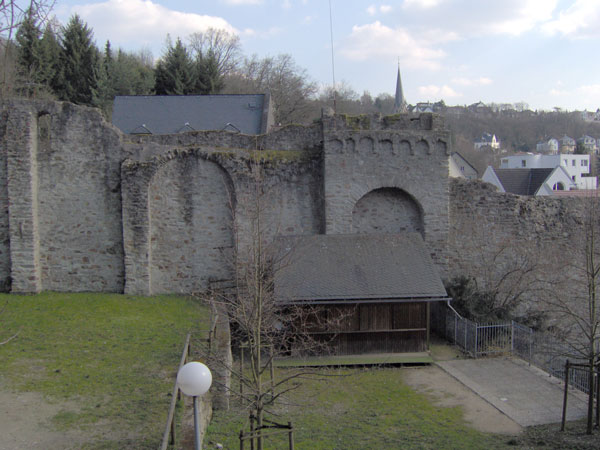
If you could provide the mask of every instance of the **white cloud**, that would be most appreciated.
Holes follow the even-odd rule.
[[[432,33],[429,41],[427,37],[416,39],[410,32],[403,28],[392,29],[378,22],[360,26],[354,26],[350,35],[340,44],[339,53],[350,60],[359,61],[386,58],[393,59],[400,57],[402,61],[402,65],[406,67],[417,67],[433,69],[439,68],[439,60],[445,57],[445,52],[438,48],[434,48],[434,45],[445,39],[451,40],[456,38],[448,33]]]
[[[244,29],[241,34],[244,36],[257,38],[264,39],[269,39],[280,34],[284,29],[280,27],[272,27],[266,30],[257,30],[249,28]]]
[[[226,4],[235,6],[244,5],[257,5],[262,4],[264,0],[221,0],[222,2]]]
[[[579,92],[586,95],[591,95],[596,96],[600,95],[600,84],[591,84],[593,85],[588,85],[580,86],[578,89]]]
[[[520,0],[516,2],[504,2],[508,5],[512,6],[511,10],[507,8],[506,12],[508,17],[499,17],[499,20],[493,21],[494,17],[491,17],[492,21],[489,25],[491,31],[495,33],[502,34],[519,35],[534,28],[538,25],[551,19],[558,0]]]
[[[445,0],[405,0],[403,6],[405,8],[418,8],[425,9],[432,8],[438,5],[444,1]]]
[[[223,29],[229,32],[237,34],[237,30],[233,27],[223,18],[171,10],[150,0],[108,0],[103,2],[72,6],[69,14],[76,13],[93,28],[96,39],[101,43],[108,39],[116,46],[135,49],[146,46],[156,49],[161,49],[167,35],[184,38],[193,33],[212,28]]]
[[[598,25],[600,21],[600,3],[596,0],[578,0],[566,10],[560,12],[557,18],[548,22],[542,26],[542,30],[550,34],[560,34],[575,37],[596,37],[600,36],[600,28]]]
[[[570,95],[570,93],[569,91],[557,89],[554,88],[549,91],[549,95],[557,97],[560,96],[565,96]]]
[[[558,4],[559,0],[513,0],[491,1],[455,0],[405,0],[403,7],[405,15],[404,19],[406,24],[417,23],[426,23],[431,27],[451,31],[463,37],[470,37],[499,34],[505,34],[516,36],[531,30],[537,29],[552,18]]]
[[[425,86],[419,86],[418,90],[420,94],[428,98],[453,98],[462,96],[462,94],[457,92],[448,85],[439,86],[435,85],[429,85]]]
[[[459,78],[455,78],[451,80],[455,84],[463,86],[480,86],[492,84],[492,80],[486,77],[472,78],[466,78],[463,77]]]
[[[291,0],[284,0],[282,3],[282,8],[285,9],[290,9],[292,6]]]
[[[367,13],[371,16],[374,16],[378,11],[383,14],[387,14],[391,12],[394,8],[390,5],[383,5],[379,6],[379,8],[375,5],[371,5],[366,8]]]

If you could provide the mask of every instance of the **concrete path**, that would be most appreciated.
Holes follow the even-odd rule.
[[[563,383],[555,378],[517,358],[483,358],[479,359],[444,361],[437,363],[441,368],[464,384],[520,425],[526,426],[556,423],[562,421]],[[574,420],[587,416],[587,406],[585,396],[577,390],[569,390],[567,420]]]

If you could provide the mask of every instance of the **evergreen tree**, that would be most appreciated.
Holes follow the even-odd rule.
[[[94,104],[94,93],[97,89],[98,79],[98,72],[99,52],[92,40],[93,36],[92,30],[83,22],[78,15],[74,15],[63,29],[61,64],[63,69],[61,84],[59,94],[60,98],[74,103],[90,105]]]
[[[18,53],[18,75],[22,84],[26,86],[25,91],[30,94],[33,84],[37,83],[36,76],[41,64],[40,59],[40,38],[42,34],[30,7],[27,12],[16,34],[16,38]]]
[[[40,65],[38,71],[38,82],[49,87],[55,93],[62,78],[62,70],[60,65],[61,51],[61,47],[55,30],[51,24],[47,24],[44,30],[42,37],[40,41],[39,56]]]
[[[119,49],[114,66],[114,73],[113,86],[116,95],[139,95],[150,94],[154,88],[155,84],[154,73],[152,66],[145,63],[140,55],[126,52]]]
[[[169,45],[166,53],[158,63],[155,72],[155,93],[158,95],[183,95],[195,93],[196,89],[194,64],[187,50],[178,37],[175,46]]]
[[[195,92],[201,94],[215,94],[220,92],[224,87],[224,77],[219,68],[217,57],[212,50],[209,50],[206,55],[199,55],[196,62],[196,75]]]
[[[96,88],[92,89],[93,97],[93,105],[99,107],[107,118],[110,118],[112,111],[112,103],[115,95],[114,82],[114,65],[115,65],[110,44],[110,40],[106,42],[104,54],[102,58],[102,63],[98,64]]]

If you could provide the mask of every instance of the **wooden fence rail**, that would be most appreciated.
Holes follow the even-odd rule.
[[[166,450],[169,444],[174,445],[176,437],[174,415],[177,402],[182,396],[177,384],[177,379],[175,381],[172,393],[171,402],[168,414],[167,423],[163,435],[160,450]],[[187,361],[189,357],[191,348],[190,345],[191,333],[188,333],[185,342],[184,347],[177,372],[178,373],[181,368]]]

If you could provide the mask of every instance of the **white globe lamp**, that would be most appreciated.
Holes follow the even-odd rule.
[[[186,395],[193,397],[194,413],[195,443],[195,450],[201,450],[199,435],[199,417],[198,396],[204,395],[209,389],[212,383],[212,375],[207,366],[199,362],[189,362],[180,369],[177,376],[177,384],[179,388]]]

